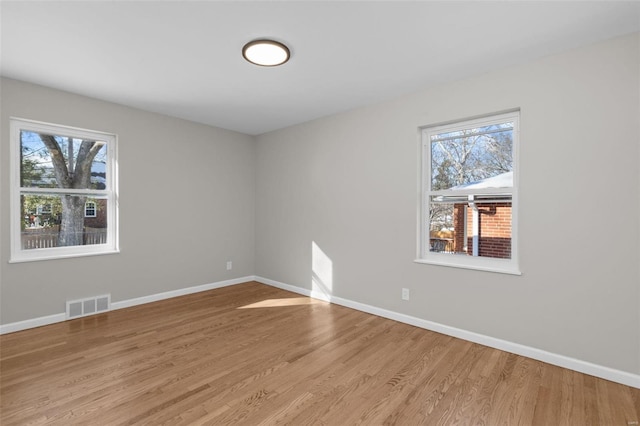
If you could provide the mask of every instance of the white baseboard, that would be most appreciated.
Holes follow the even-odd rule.
[[[111,310],[116,310],[180,296],[209,290],[233,285],[255,280],[255,276],[248,276],[239,278],[212,283],[191,287],[126,300],[111,303]],[[0,335],[57,323],[67,320],[65,312],[7,324],[0,325]]]
[[[55,314],[47,316],[11,323],[0,325],[0,334],[10,333],[23,330],[52,324],[64,321],[66,320],[66,315],[63,311],[63,313]]]
[[[254,280],[263,284],[289,291],[306,296],[326,301],[330,301],[328,297],[321,297],[325,295],[315,295],[311,290],[283,283],[273,280],[258,276],[254,276]]]
[[[256,280],[254,276],[248,276],[244,277],[228,280],[207,284],[170,291],[117,302],[111,302],[111,310],[116,310],[153,302],[171,298],[210,290],[247,282]]]
[[[636,388],[640,388],[640,375],[619,370],[562,355],[504,340],[453,327],[365,304],[342,298],[283,283],[257,276],[254,280],[271,286],[323,300],[357,310],[447,335],[537,360]]]

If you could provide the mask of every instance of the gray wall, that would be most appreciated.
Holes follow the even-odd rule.
[[[640,106],[639,34],[635,34],[528,64],[448,84],[390,101],[259,136],[257,145],[256,230],[256,275],[312,290],[311,249],[314,241],[330,260],[333,272],[332,295],[632,373],[640,373],[640,231],[640,173]],[[419,126],[511,109],[521,108],[519,235],[522,277],[413,263],[416,254]],[[411,288],[411,301],[401,302],[401,287]]]
[[[2,236],[0,256],[1,323],[5,324],[64,312],[66,300],[110,293],[114,302],[250,275],[254,272],[255,141],[254,137],[142,111],[8,79],[1,79],[0,212],[0,232]],[[114,133],[118,134],[120,193],[120,254],[12,264],[7,263],[9,257],[9,120],[12,116]],[[233,270],[226,271],[226,260],[233,260]]]

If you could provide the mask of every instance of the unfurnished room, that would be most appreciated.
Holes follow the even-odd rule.
[[[7,1],[0,1],[0,425],[467,425],[632,426],[640,424],[640,1]]]

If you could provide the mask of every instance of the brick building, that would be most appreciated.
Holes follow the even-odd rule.
[[[463,203],[455,203],[453,211],[453,252],[458,253],[464,253],[476,256],[498,258],[511,258],[512,203],[510,195],[495,194],[474,195],[471,200]],[[509,172],[466,185],[461,185],[452,189],[477,190],[479,194],[489,188],[511,188],[513,184],[513,173]]]
[[[511,258],[511,203],[483,203],[476,205],[478,217],[478,256],[500,258]],[[474,208],[465,203],[454,204],[454,252],[461,253],[473,254],[473,222]]]

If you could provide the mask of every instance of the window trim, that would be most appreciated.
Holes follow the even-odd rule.
[[[418,161],[419,177],[417,253],[416,263],[509,274],[521,275],[519,263],[518,220],[519,157],[520,125],[520,109],[513,110],[425,126],[419,128]],[[509,121],[514,121],[512,154],[513,174],[513,186],[511,190],[511,259],[505,259],[485,257],[459,256],[443,253],[431,252],[428,247],[429,223],[429,198],[433,193],[430,188],[431,182],[431,160],[430,135],[444,133],[471,127],[479,127],[499,123]],[[460,191],[460,195],[477,194],[477,190]],[[482,192],[501,192],[490,189]]]
[[[10,228],[11,246],[9,263],[14,263],[55,259],[119,253],[118,202],[118,182],[117,135],[109,133],[26,119],[10,117]],[[106,188],[101,190],[60,188],[21,188],[20,183],[20,173],[21,169],[20,158],[21,148],[20,133],[24,130],[83,139],[101,140],[106,142],[107,156],[106,172],[109,177],[106,183]],[[107,200],[107,243],[103,244],[31,249],[22,249],[22,243],[19,223],[22,218],[20,200],[20,195],[28,192],[42,194],[74,194],[90,196],[98,196]]]

